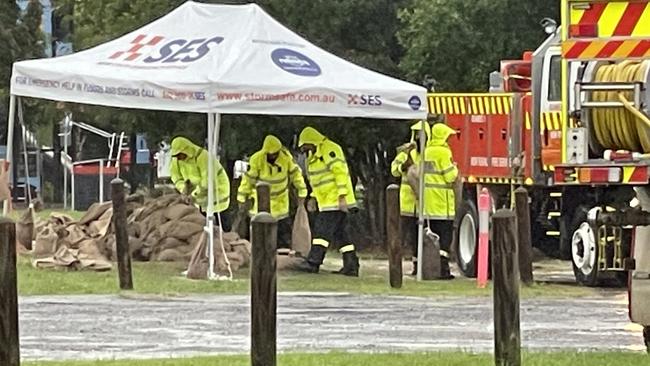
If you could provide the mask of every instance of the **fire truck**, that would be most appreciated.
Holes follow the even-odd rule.
[[[607,280],[630,282],[632,319],[643,324],[650,324],[650,311],[639,303],[650,296],[650,89],[650,0],[562,0],[561,28],[547,18],[545,25],[549,37],[534,51],[525,53],[521,60],[502,60],[499,72],[490,75],[490,93],[432,93],[427,97],[430,113],[439,116],[458,132],[449,142],[462,177],[462,197],[457,210],[457,261],[464,276],[476,276],[478,226],[477,195],[484,186],[490,192],[494,208],[511,207],[513,187],[526,186],[530,195],[533,244],[546,252],[571,260],[576,280],[581,284],[595,286]]]

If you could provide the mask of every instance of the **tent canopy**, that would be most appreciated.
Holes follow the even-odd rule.
[[[10,91],[14,95],[70,102],[131,108],[209,113],[238,114],[308,115],[402,119],[417,119],[426,117],[426,90],[422,87],[367,70],[322,50],[283,26],[256,5],[210,5],[188,1],[165,16],[133,32],[91,49],[58,58],[23,61],[14,64]]]

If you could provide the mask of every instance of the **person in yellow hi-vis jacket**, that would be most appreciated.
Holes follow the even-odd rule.
[[[400,184],[400,200],[401,226],[401,236],[402,245],[411,247],[413,255],[413,270],[412,275],[417,275],[418,237],[418,229],[417,194],[408,182],[407,175],[410,167],[419,164],[421,155],[420,148],[419,134],[423,125],[427,142],[429,141],[431,132],[429,123],[425,121],[418,121],[411,126],[411,137],[410,142],[400,147],[397,155],[391,164],[391,174],[395,177],[401,179]]]
[[[304,205],[304,201],[307,196],[307,190],[302,171],[289,151],[284,147],[279,139],[272,135],[268,135],[265,139],[261,150],[252,155],[249,162],[248,171],[244,174],[238,190],[237,200],[241,206],[245,206],[248,200],[253,199],[253,204],[250,213],[257,214],[257,206],[256,183],[266,183],[270,185],[270,214],[278,220],[277,237],[278,248],[290,248],[291,236],[291,220],[289,216],[289,184],[291,183],[296,190],[298,197],[298,205]]]
[[[201,211],[205,214],[207,210],[208,200],[208,161],[212,158],[215,178],[215,185],[214,200],[213,204],[215,215],[223,212],[229,207],[230,199],[230,182],[225,170],[216,157],[209,157],[208,151],[194,144],[188,139],[184,137],[175,137],[171,142],[171,150],[172,160],[170,166],[171,179],[176,189],[182,193],[189,193],[194,203],[200,206]],[[229,225],[228,218],[221,214],[221,223],[223,231],[229,231]],[[219,224],[218,218],[214,221]]]
[[[432,128],[430,140],[424,154],[424,216],[428,221],[429,228],[440,237],[441,274],[444,279],[452,279],[449,268],[449,252],[453,236],[453,223],[455,216],[455,202],[454,184],[458,176],[458,170],[452,156],[452,152],[447,142],[448,138],[457,132],[443,123],[435,123]]]
[[[312,127],[305,127],[299,137],[299,147],[303,153],[307,154],[306,163],[309,183],[312,189],[312,195],[317,201],[318,209],[312,234],[312,246],[306,261],[299,269],[316,274],[325,257],[329,245],[335,245],[343,255],[343,267],[335,273],[357,277],[359,273],[359,262],[354,244],[350,240],[347,230],[349,209],[356,207],[356,200],[348,167],[342,148]]]

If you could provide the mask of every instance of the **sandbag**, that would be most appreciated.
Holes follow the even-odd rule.
[[[65,267],[69,267],[74,268],[80,265],[75,252],[64,246],[61,246],[56,252],[52,253],[48,256],[39,258],[32,259],[32,265],[37,268],[46,268]]]
[[[88,224],[88,228],[87,233],[92,237],[102,237],[106,235],[109,231],[111,224],[113,213],[112,207],[108,208],[110,209],[105,210],[103,214],[96,220]]]
[[[5,168],[5,162],[6,161],[2,160],[2,166],[0,166],[0,201],[4,201],[10,199],[11,197],[11,191],[9,183],[9,175],[6,169]]]
[[[21,217],[16,224],[16,239],[18,243],[30,251],[32,248],[32,242],[34,238],[34,230],[35,228],[33,214],[33,209],[28,209]]]
[[[108,202],[100,203],[95,203],[91,205],[82,218],[77,222],[81,225],[85,225],[91,222],[96,220],[100,217],[110,208],[112,208],[112,202]]]
[[[155,255],[152,257],[152,261],[168,262],[181,261],[185,258],[185,254],[175,249],[166,249]]]
[[[191,255],[186,277],[190,279],[207,279],[208,263],[208,258],[205,257],[207,242],[207,234],[203,231],[199,237],[199,241],[196,242],[194,250]]]
[[[162,239],[159,243],[157,247],[157,249],[162,250],[160,251],[167,249],[174,249],[182,246],[186,246],[188,244],[184,241],[180,240],[173,237],[167,237]]]
[[[203,226],[192,223],[174,221],[170,221],[160,227],[159,233],[161,238],[172,237],[181,240],[186,240],[190,238],[199,232],[203,231]]]
[[[56,252],[58,236],[49,225],[43,230],[37,238],[34,244],[33,249],[33,256],[36,258],[51,256]]]
[[[167,220],[182,220],[184,217],[189,216],[199,211],[196,209],[198,208],[180,203],[179,204],[175,204],[165,209],[164,215]]]
[[[206,218],[199,212],[188,215],[182,218],[181,219],[182,222],[188,222],[200,225],[205,226],[206,222]]]
[[[291,248],[300,256],[307,256],[311,247],[311,233],[307,211],[304,205],[299,205],[295,215],[292,231],[292,239]]]
[[[419,190],[419,169],[418,164],[412,164],[407,171],[407,181],[408,185],[412,188],[416,195],[416,200]]]

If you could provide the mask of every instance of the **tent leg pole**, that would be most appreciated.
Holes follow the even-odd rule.
[[[214,168],[213,163],[214,159],[213,155],[214,149],[214,128],[215,122],[213,113],[208,113],[207,127],[208,145],[208,187],[206,215],[208,235],[208,254],[209,260],[208,279],[214,278],[214,209],[213,205],[214,201]]]
[[[15,121],[16,105],[16,101],[17,97],[11,94],[10,99],[7,133],[6,148],[6,161],[10,164],[7,164],[11,167],[13,160],[13,147],[14,129]],[[13,197],[10,193],[10,197],[4,201],[3,206],[3,214],[4,216],[8,215],[11,202]],[[7,173],[11,179],[11,168],[7,172]],[[10,180],[8,178],[8,183]]]
[[[425,125],[426,122],[423,119],[419,135],[420,154],[419,169],[418,215],[418,240],[417,244],[418,250],[417,272],[416,281],[422,281],[422,271],[424,258],[423,253],[424,227],[424,212],[423,214],[424,206],[424,161],[426,144]]]

